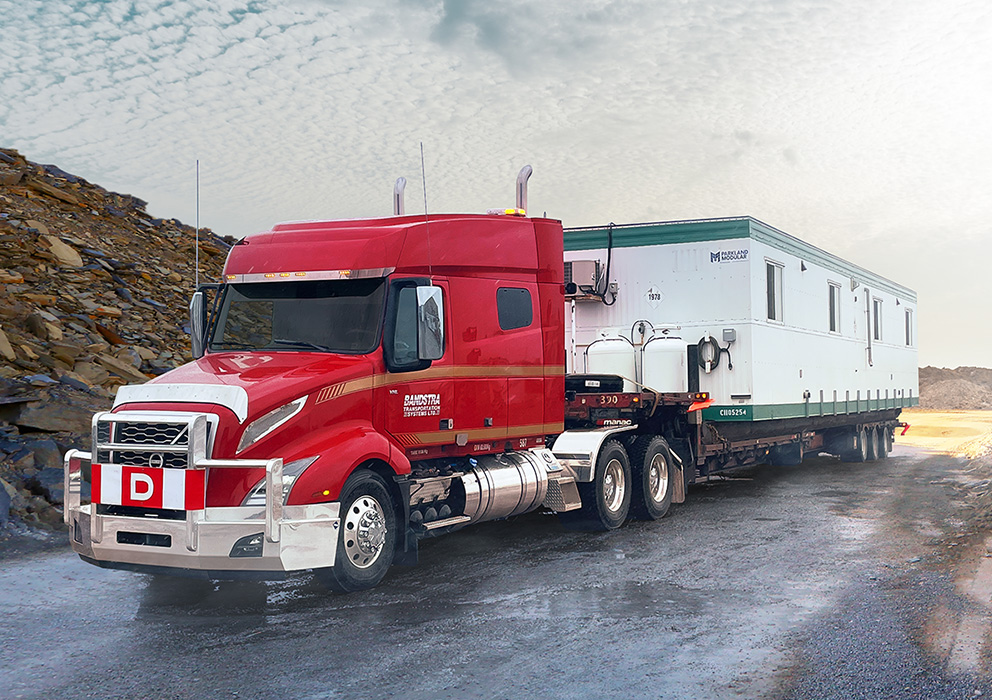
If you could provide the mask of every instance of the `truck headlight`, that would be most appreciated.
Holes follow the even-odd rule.
[[[299,413],[305,405],[308,396],[303,396],[268,413],[251,423],[245,430],[240,440],[237,451],[242,451],[276,429]]]
[[[287,500],[293,484],[299,475],[308,467],[316,461],[319,455],[293,461],[284,465],[282,473],[283,487],[283,503]],[[266,502],[265,497],[265,478],[263,477],[249,492],[242,501],[242,506],[264,506]]]

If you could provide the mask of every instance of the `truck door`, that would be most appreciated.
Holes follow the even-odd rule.
[[[428,286],[432,282],[421,278],[392,280],[389,291],[383,341],[383,350],[386,372],[376,384],[377,405],[384,407],[383,425],[409,455],[416,450],[455,442],[455,408],[450,349],[444,346],[442,358],[434,360],[423,360],[418,358],[418,346],[422,346],[418,334],[418,314],[417,288]],[[442,288],[443,308],[447,308],[448,287],[445,281],[434,281],[434,285]],[[444,338],[450,338],[449,320],[445,317],[439,320],[445,330]]]

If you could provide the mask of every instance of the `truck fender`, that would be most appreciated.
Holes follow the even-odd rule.
[[[584,430],[569,430],[562,433],[557,437],[552,447],[552,451],[557,460],[572,471],[577,482],[592,482],[595,477],[595,464],[602,445],[611,437],[631,432],[636,429],[636,425],[617,427],[607,427]]]
[[[289,505],[300,505],[308,503],[331,502],[337,499],[346,480],[356,468],[365,463],[373,461],[388,465],[395,473],[401,473],[402,465],[395,465],[390,458],[391,452],[389,441],[368,422],[360,421],[347,421],[317,434],[305,453],[320,455],[316,461],[301,474],[293,484],[287,503]]]

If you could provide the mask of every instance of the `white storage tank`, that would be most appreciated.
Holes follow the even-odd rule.
[[[661,392],[688,392],[688,376],[686,367],[687,355],[685,342],[680,338],[669,336],[657,336],[650,339],[643,347],[642,356],[643,383],[645,387]]]
[[[589,374],[596,374],[617,375],[624,379],[623,392],[635,392],[639,390],[635,382],[637,377],[636,366],[636,350],[630,341],[623,337],[606,337],[593,341],[585,350],[585,371]]]

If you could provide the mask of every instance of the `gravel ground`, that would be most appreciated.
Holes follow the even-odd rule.
[[[538,514],[481,525],[424,544],[419,567],[395,569],[375,591],[330,597],[308,576],[271,584],[196,582],[103,570],[85,564],[63,549],[10,558],[0,572],[0,697],[191,698],[524,698],[766,698],[770,700],[813,698],[971,698],[989,694],[992,593],[988,534],[969,495],[983,477],[975,464],[900,446],[888,461],[852,466],[830,458],[814,458],[795,468],[762,467],[691,489],[689,501],[659,523],[633,523],[613,533],[568,533],[551,517]]]

